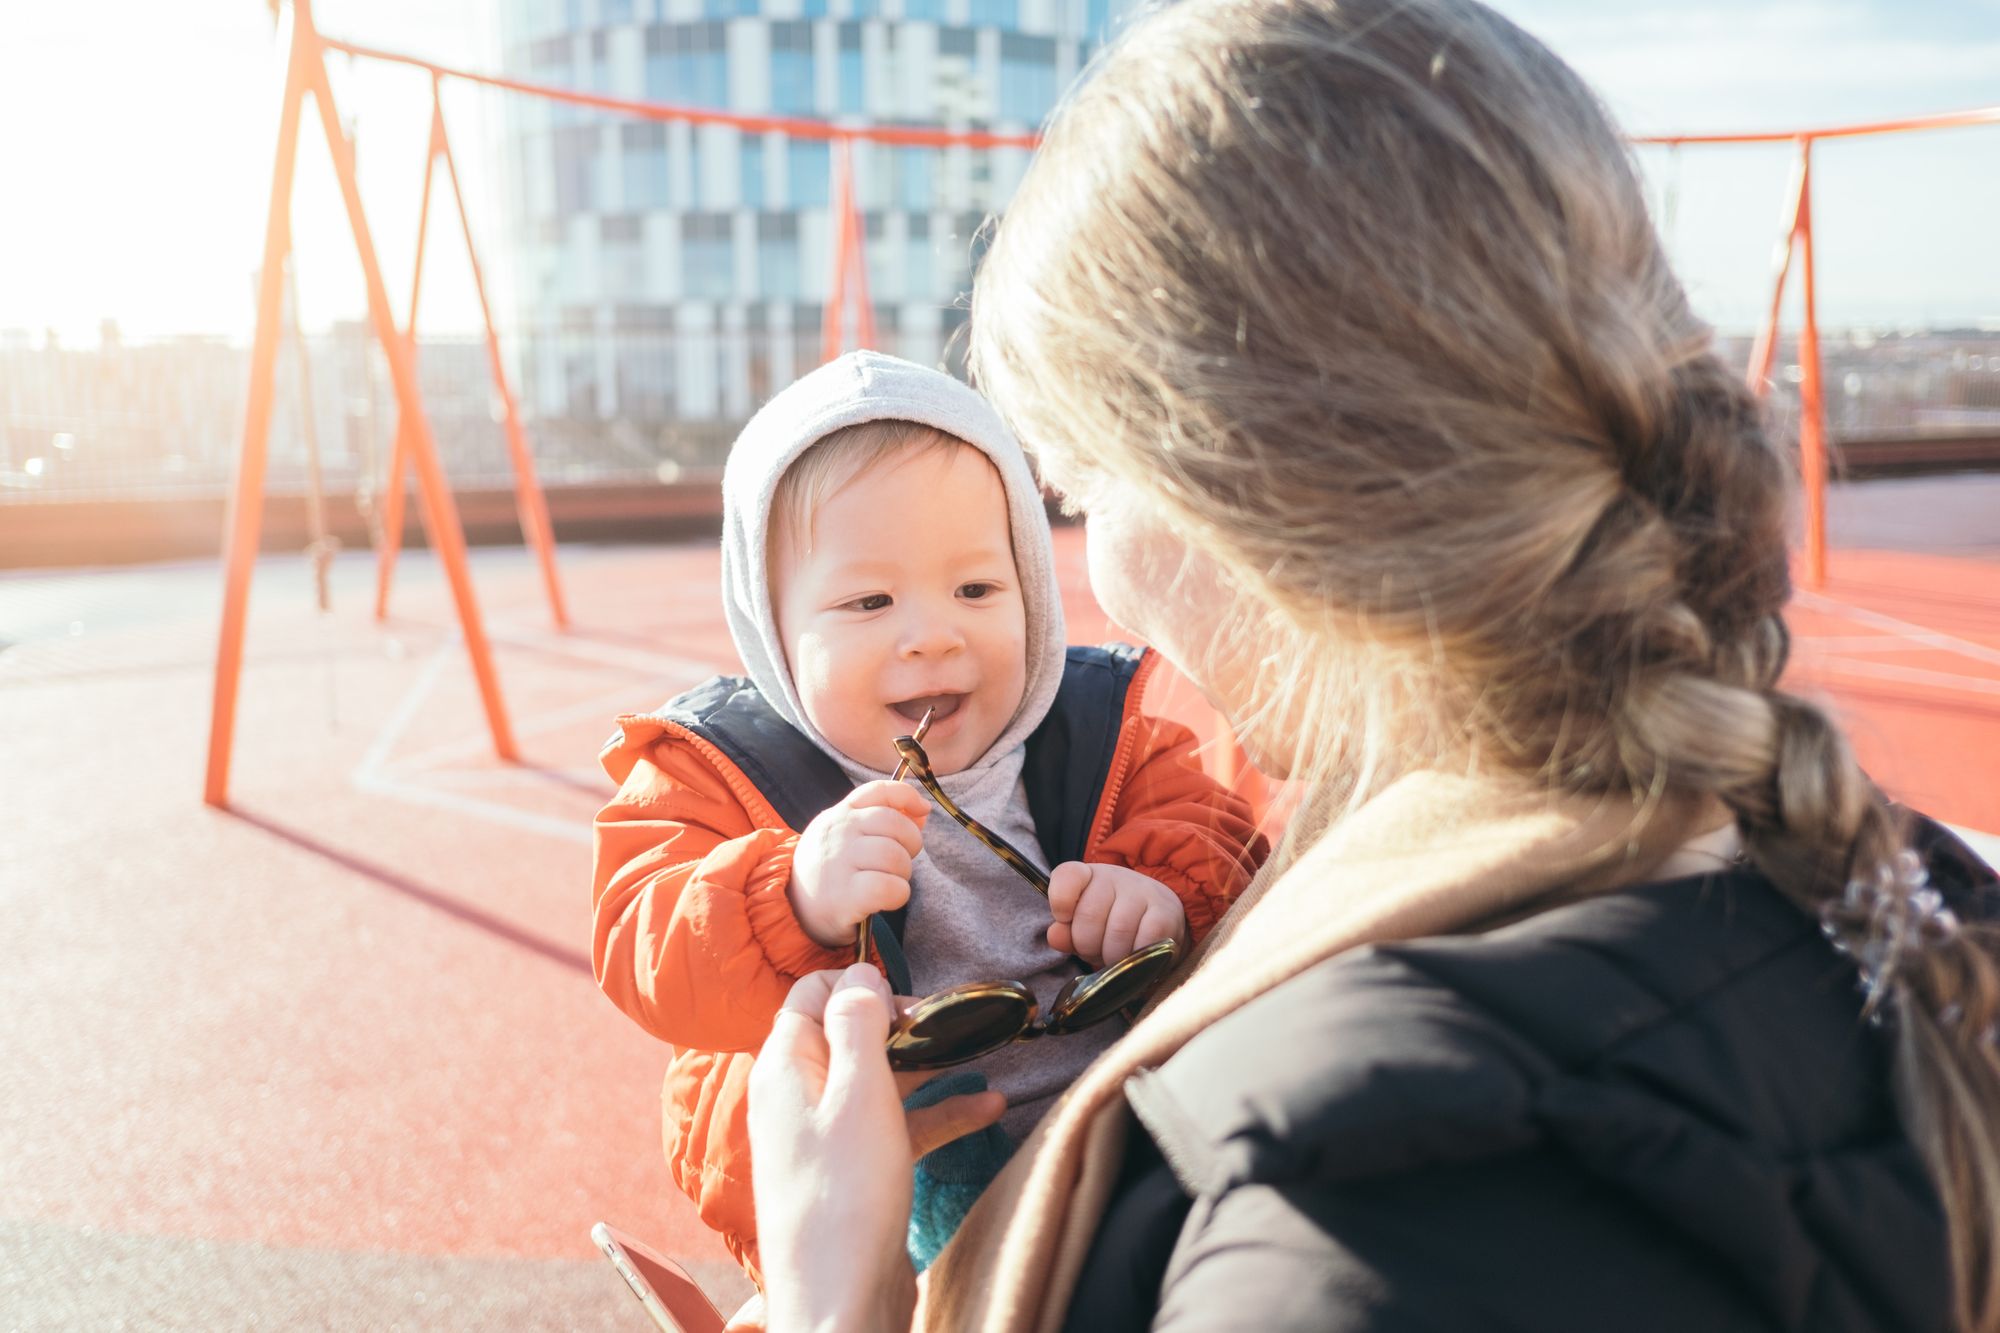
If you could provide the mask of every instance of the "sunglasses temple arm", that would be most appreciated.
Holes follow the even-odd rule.
[[[918,772],[918,779],[932,799],[958,823],[995,853],[1004,862],[1046,898],[1049,891],[1049,883],[1046,875],[1001,836],[993,832],[957,806],[937,781],[935,775],[928,772]]]
[[[864,963],[868,961],[869,938],[872,926],[872,914],[865,915],[857,925],[855,963]],[[908,758],[900,759],[890,781],[903,781],[910,766]],[[920,741],[930,722],[930,713],[926,712],[916,736]]]

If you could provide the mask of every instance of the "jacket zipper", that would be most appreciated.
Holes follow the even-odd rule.
[[[1157,651],[1149,648],[1144,652],[1129,686],[1119,721],[1119,733],[1100,804],[1084,849],[1086,860],[1109,833],[1112,815],[1126,775],[1136,732],[1129,724],[1138,711],[1146,685],[1158,660]]]

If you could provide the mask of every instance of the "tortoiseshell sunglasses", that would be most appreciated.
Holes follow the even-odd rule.
[[[887,1042],[891,1066],[904,1069],[940,1068],[976,1059],[1012,1042],[1075,1032],[1109,1018],[1147,997],[1179,960],[1180,946],[1172,939],[1152,943],[1101,969],[1072,978],[1056,996],[1046,1022],[1039,1020],[1038,1003],[1030,988],[1018,981],[975,982],[951,988],[921,1000],[895,1022]],[[1016,848],[961,809],[943,789],[917,736],[904,736],[894,741],[900,760],[896,775],[913,777],[939,807],[1046,898],[1049,878]]]

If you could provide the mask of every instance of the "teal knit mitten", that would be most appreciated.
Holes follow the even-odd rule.
[[[975,1201],[1011,1157],[1016,1145],[997,1124],[942,1146],[919,1159],[914,1170],[912,1210],[907,1235],[907,1250],[917,1273],[925,1270],[950,1239]],[[904,1100],[906,1111],[934,1105],[952,1096],[986,1091],[984,1074],[963,1069],[938,1076]]]

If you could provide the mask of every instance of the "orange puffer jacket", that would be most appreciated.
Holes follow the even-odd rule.
[[[759,1285],[747,1128],[747,1077],[753,1060],[794,980],[808,972],[850,964],[852,951],[824,949],[804,934],[786,896],[798,836],[721,748],[676,723],[654,715],[627,715],[600,760],[621,789],[596,818],[593,961],[600,987],[630,1018],[676,1049],[663,1089],[665,1151],[674,1179]],[[1201,770],[1189,729],[1139,712],[1143,687],[1157,657],[1147,652],[1127,689],[1108,776],[1085,845],[1084,861],[1128,867],[1170,886],[1184,905],[1191,940],[1203,937],[1269,852],[1248,805]]]

